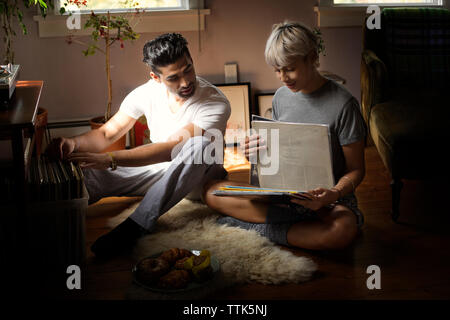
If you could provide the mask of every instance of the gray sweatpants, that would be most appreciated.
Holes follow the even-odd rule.
[[[201,136],[197,136],[188,140],[178,151],[172,161],[159,164],[140,167],[118,167],[116,171],[106,170],[84,169],[85,182],[89,195],[89,203],[94,203],[103,197],[114,196],[144,196],[140,204],[130,218],[148,231],[152,231],[159,216],[163,214],[189,194],[199,194],[203,185],[207,182],[214,179],[222,179],[226,176],[226,172],[222,164],[208,164],[203,161],[199,164],[197,160],[204,155],[206,147],[211,143],[209,139]]]

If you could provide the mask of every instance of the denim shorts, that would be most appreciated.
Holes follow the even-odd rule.
[[[317,212],[296,204],[291,203],[288,205],[270,205],[268,209],[266,223],[252,223],[243,221],[230,216],[224,216],[218,219],[217,223],[222,224],[226,224],[233,227],[237,227],[248,230],[254,230],[263,236],[275,243],[290,247],[290,245],[287,240],[287,234],[291,226],[302,221],[318,220]],[[360,230],[364,222],[364,218],[362,213],[357,206],[357,200],[354,194],[349,194],[337,200],[334,204],[328,206],[330,209],[336,205],[342,205],[350,209],[355,215],[358,229]]]
[[[364,223],[364,218],[363,213],[359,210],[356,196],[352,193],[340,198],[333,204],[328,205],[327,208],[332,208],[338,205],[342,205],[350,209],[355,215],[358,229],[362,227]],[[303,217],[302,221],[305,220],[312,220],[317,219],[317,213],[314,211],[303,207],[303,206],[295,204],[291,204],[290,206],[292,210],[294,210]]]

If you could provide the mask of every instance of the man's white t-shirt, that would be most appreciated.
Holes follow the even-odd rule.
[[[154,143],[167,141],[170,136],[188,124],[192,123],[205,130],[212,129],[219,129],[224,136],[227,122],[231,112],[230,104],[226,97],[214,86],[202,78],[197,77],[197,83],[194,95],[187,99],[179,110],[174,113],[170,110],[166,85],[151,79],[146,83],[138,87],[128,94],[120,106],[120,110],[135,119],[145,115],[150,133],[150,140]]]
[[[175,114],[170,110],[168,100],[167,89],[165,85],[152,80],[138,87],[128,94],[122,103],[119,109],[136,120],[144,114],[146,117],[150,132],[150,140],[155,143],[167,141],[169,137],[189,123],[193,123],[204,130],[213,129],[219,130],[224,134],[227,122],[231,112],[229,101],[217,88],[202,78],[197,77],[196,89],[194,95],[185,101],[181,108]],[[98,190],[102,190],[102,185],[114,185],[121,177],[120,190],[124,195],[143,196],[153,184],[157,182],[164,174],[171,164],[169,161],[138,167],[118,167],[113,176],[105,176],[98,186]],[[198,199],[198,194],[193,199]],[[93,172],[103,170],[92,170]]]

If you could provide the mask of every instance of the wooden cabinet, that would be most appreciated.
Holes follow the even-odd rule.
[[[7,108],[0,109],[0,139],[10,141],[12,152],[12,160],[2,164],[0,171],[2,175],[10,175],[15,182],[13,200],[0,202],[0,280],[2,284],[9,283],[14,288],[19,288],[18,281],[33,285],[22,290],[29,290],[52,286],[60,290],[66,289],[67,267],[71,265],[77,265],[82,268],[85,263],[86,252],[85,229],[85,220],[88,204],[88,195],[84,185],[82,198],[60,201],[32,202],[27,185],[27,173],[34,146],[34,130],[39,102],[43,86],[43,81],[18,81],[16,87],[15,92]],[[24,136],[31,137],[25,146],[24,141]]]
[[[32,154],[32,149],[34,145],[34,127],[40,98],[43,86],[43,81],[18,81],[16,85],[15,91],[8,105],[3,107],[0,111],[0,140],[9,140],[11,144],[12,154],[13,158],[11,163],[1,163],[1,169],[2,175],[11,174],[15,182],[14,189],[15,200],[22,200],[26,194],[25,188],[27,167]],[[24,134],[27,130],[31,139],[28,144],[24,146]]]

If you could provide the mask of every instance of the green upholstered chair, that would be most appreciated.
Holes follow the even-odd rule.
[[[382,159],[392,176],[392,218],[396,222],[399,215],[400,193],[402,186],[402,179],[431,179],[448,177],[450,163],[447,159],[447,148],[450,144],[450,14],[449,10],[438,8],[388,8],[381,11],[381,28],[371,30],[364,26],[363,31],[363,49],[361,63],[361,101],[362,111],[372,139]]]

